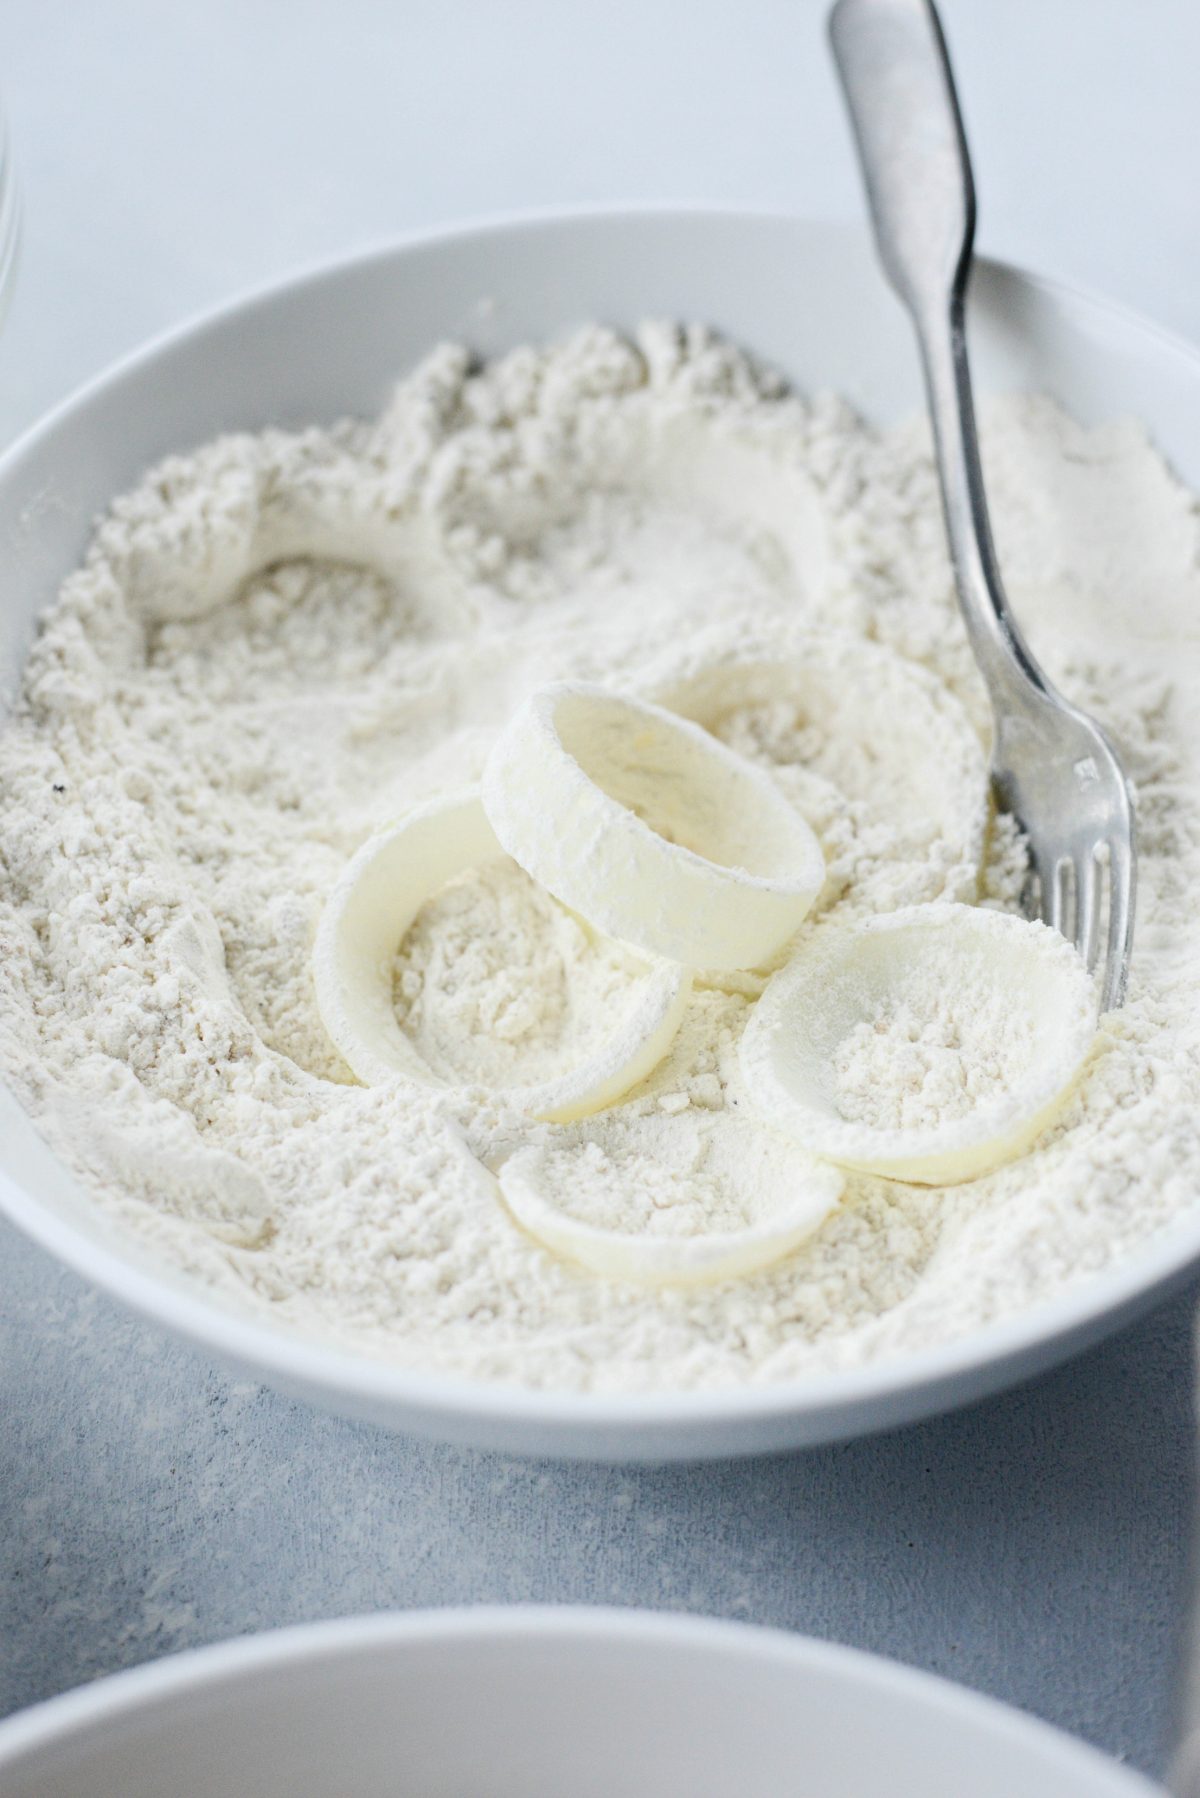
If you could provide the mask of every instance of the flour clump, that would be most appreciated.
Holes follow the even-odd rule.
[[[951,990],[929,990],[883,1000],[870,1018],[856,1024],[840,1045],[834,1061],[836,1103],[843,1118],[881,1130],[926,1130],[967,1115],[981,1105],[994,1104],[1019,1081],[1036,1041],[1032,1021],[1025,1010],[1010,1006],[991,983],[973,983],[968,975]]]
[[[506,857],[458,879],[425,906],[400,946],[394,974],[397,1016],[426,1063],[447,1082],[504,1088],[549,1078],[561,1068],[583,1059],[598,1021],[621,1013],[645,967],[608,938],[597,938]]]

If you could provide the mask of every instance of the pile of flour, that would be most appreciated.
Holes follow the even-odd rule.
[[[1132,424],[1082,430],[1042,399],[1012,399],[985,412],[985,450],[1011,597],[1052,677],[1113,731],[1140,791],[1142,854],[1138,936],[1129,1004],[1109,1023],[1064,1117],[1023,1160],[945,1192],[851,1175],[842,1204],[807,1246],[769,1271],[715,1288],[654,1292],[608,1283],[553,1259],[514,1226],[489,1171],[530,1141],[551,1151],[566,1207],[593,1223],[670,1233],[742,1227],[787,1180],[788,1148],[761,1127],[738,1077],[737,1043],[762,981],[699,979],[672,1052],[621,1106],[566,1128],[532,1125],[505,1104],[504,1090],[561,1068],[636,995],[639,963],[591,936],[503,863],[467,875],[428,906],[396,958],[397,1015],[448,1086],[359,1088],[330,1045],[314,1004],[309,952],[323,900],[359,843],[414,800],[476,779],[494,735],[532,685],[551,678],[599,679],[629,694],[663,695],[749,662],[820,669],[806,699],[739,697],[713,727],[769,767],[820,835],[828,861],[824,917],[963,896],[1012,906],[1023,867],[1011,830],[990,828],[979,885],[970,833],[988,716],[955,608],[925,431],[875,431],[835,397],[805,401],[703,330],[650,325],[631,342],[596,327],[476,371],[462,349],[442,348],[405,381],[378,422],[224,439],[161,464],[100,523],[89,558],[48,611],[0,746],[0,1070],[119,1233],[244,1311],[398,1364],[547,1387],[630,1390],[780,1379],[925,1346],[1032,1303],[1127,1254],[1196,1203],[1200,1179],[1200,772],[1186,698],[1200,662],[1196,508]],[[868,1105],[880,1055],[891,1079],[900,1061],[928,1098],[963,1048],[889,1020],[844,1076]],[[939,733],[938,706],[965,708],[977,737]]]
[[[453,882],[422,909],[395,957],[395,1013],[426,1064],[445,1081],[503,1088],[548,1079],[597,1052],[604,1035],[634,1002],[646,964],[608,938],[597,937],[505,857]]]
[[[1037,1043],[1033,1015],[1011,1001],[992,981],[966,975],[957,980],[943,968],[921,967],[910,992],[900,989],[848,1032],[833,1057],[834,1099],[842,1118],[876,1129],[929,1130],[1003,1101],[1027,1071]]]

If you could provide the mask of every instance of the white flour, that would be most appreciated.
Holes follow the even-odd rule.
[[[928,448],[919,428],[878,435],[835,399],[803,403],[702,332],[651,327],[632,345],[596,328],[548,352],[520,351],[480,376],[448,348],[412,375],[378,424],[230,439],[165,463],[114,508],[31,652],[19,711],[0,740],[0,1068],[118,1230],[258,1315],[405,1365],[557,1387],[634,1389],[776,1379],[922,1346],[1032,1303],[1124,1255],[1195,1203],[1200,1182],[1200,845],[1196,740],[1186,697],[1200,665],[1196,509],[1131,424],[1082,431],[1041,400],[1008,401],[984,416],[998,534],[1014,603],[1055,679],[1113,728],[1141,790],[1142,866],[1134,984],[1060,1124],[1017,1164],[945,1192],[852,1176],[842,1205],[806,1248],[769,1272],[712,1289],[656,1293],[609,1284],[554,1261],[518,1232],[482,1169],[530,1139],[553,1145],[567,1207],[596,1224],[676,1233],[739,1227],[787,1183],[787,1148],[757,1126],[736,1072],[736,1043],[760,981],[701,982],[670,1056],[623,1106],[563,1130],[527,1124],[495,1089],[540,1078],[577,1054],[632,991],[637,964],[597,944],[504,864],[468,877],[429,906],[396,961],[399,1014],[453,1088],[357,1088],[329,1045],[315,1010],[308,957],[323,898],[359,842],[413,799],[475,778],[496,731],[531,684],[550,678],[602,679],[629,693],[662,694],[734,664],[795,659],[820,675],[803,701],[731,702],[712,727],[769,765],[824,840],[827,914],[970,895],[969,819],[979,753],[952,728],[947,688],[984,733],[987,715],[953,603]],[[974,1049],[894,1020],[842,1073],[868,1107],[876,1055],[944,1111]],[[992,834],[981,896],[1011,904],[1022,870],[1009,831]],[[872,642],[922,665],[915,678],[876,656]]]
[[[996,1103],[1016,1085],[1027,1068],[1036,1040],[1031,1013],[1014,1006],[993,981],[960,977],[948,989],[946,968],[919,966],[911,990],[894,995],[847,1034],[832,1059],[836,1105],[843,1118],[877,1129],[926,1130],[969,1114],[978,1107]]]
[[[443,1080],[505,1088],[550,1078],[562,1067],[578,1064],[597,1049],[597,1026],[617,1017],[630,1006],[644,964],[606,939],[596,939],[506,857],[454,882],[423,908],[396,957],[395,1012],[425,1061]]]

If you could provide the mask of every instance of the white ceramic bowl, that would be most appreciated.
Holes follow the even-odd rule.
[[[914,354],[900,310],[884,284],[862,233],[769,216],[650,212],[525,220],[451,232],[392,247],[294,280],[174,333],[107,374],[61,408],[0,461],[0,542],[3,546],[4,604],[0,627],[0,691],[12,692],[36,615],[83,552],[93,517],[155,458],[230,428],[291,425],[377,410],[397,375],[442,338],[464,337],[485,355],[595,317],[627,326],[650,314],[710,321],[785,369],[802,388],[836,387],[881,419],[911,411],[919,402]],[[545,1394],[392,1370],[247,1320],[120,1244],[8,1095],[0,1090],[0,1202],[14,1221],[55,1254],[139,1310],[247,1372],[344,1414],[459,1441],[525,1453],[656,1459],[729,1455],[811,1444],[899,1423],[974,1399],[1036,1372],[1106,1335],[1183,1281],[1200,1257],[1200,1212],[1118,1268],[1080,1284],[1057,1301],[930,1351],[843,1374],[745,1390],[629,1398]],[[1108,305],[998,265],[982,264],[972,293],[972,338],[980,389],[1020,386],[1053,392],[1084,421],[1140,415],[1183,476],[1200,487],[1200,355],[1156,329]]]
[[[628,1611],[560,1608],[444,1611],[360,1618],[269,1633],[162,1660],[49,1701],[0,1725],[0,1787],[8,1798],[246,1798],[468,1798],[868,1798],[1155,1798],[1151,1784],[1056,1730],[952,1684],[855,1651],[750,1626]]]

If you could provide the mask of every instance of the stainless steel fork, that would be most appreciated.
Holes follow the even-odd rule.
[[[916,327],[935,442],[945,521],[958,597],[976,659],[989,690],[994,717],[991,780],[997,808],[1011,812],[1028,841],[1031,873],[1026,906],[1075,941],[1090,968],[1097,964],[1102,934],[1107,942],[1101,1008],[1119,1006],[1125,993],[1133,930],[1136,869],[1134,807],[1121,761],[1099,726],[1054,689],[1033,657],[1007,604],[991,536],[979,453],[965,337],[965,298],[972,257],[976,205],[968,153],[944,40],[931,0],[838,0],[830,16],[830,36],[862,163],[881,262]]]

